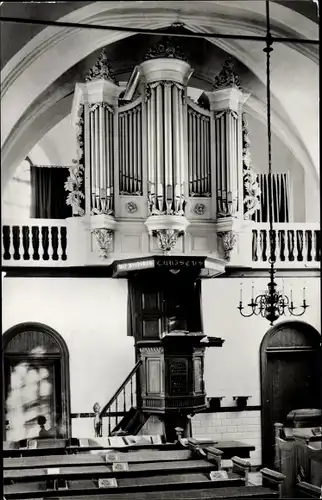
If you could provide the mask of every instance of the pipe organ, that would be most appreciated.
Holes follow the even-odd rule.
[[[188,96],[189,80],[193,71],[182,52],[168,41],[148,51],[145,61],[135,68],[135,77],[131,76],[126,89],[118,85],[104,50],[84,82],[76,85],[72,114],[77,118],[81,105],[84,111],[84,123],[81,143],[85,145],[84,157],[85,209],[86,228],[96,235],[98,241],[109,246],[103,254],[107,256],[125,253],[131,256],[134,239],[133,230],[126,230],[135,224],[137,233],[135,254],[175,251],[182,254],[193,251],[195,233],[204,252],[228,255],[226,241],[236,241],[235,228],[238,222],[240,228],[244,221],[242,123],[243,104],[247,97],[242,91],[231,61],[227,61],[216,78],[211,92],[203,92],[197,103]],[[214,239],[209,238],[209,229],[216,235]],[[147,228],[149,236],[143,237]]]

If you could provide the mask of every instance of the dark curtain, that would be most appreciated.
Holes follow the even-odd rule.
[[[277,223],[280,222],[282,223],[289,222],[289,203],[288,182],[287,173],[273,173],[271,179],[271,185],[269,185],[268,178],[268,174],[258,174],[258,182],[261,190],[260,201],[260,209],[254,213],[252,219],[258,222],[269,222],[269,192],[272,191],[273,209],[273,222]]]
[[[69,168],[54,168],[31,166],[31,218],[54,219],[64,219],[72,216],[72,208],[66,205],[66,198],[68,193],[64,188],[64,184],[69,174]]]

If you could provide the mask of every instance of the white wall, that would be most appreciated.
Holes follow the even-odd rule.
[[[303,167],[291,151],[287,147],[277,135],[272,133],[272,171],[275,173],[284,173],[289,172],[291,192],[290,206],[294,222],[315,222],[319,220],[319,203],[318,199],[319,187],[318,182],[314,182],[305,171]],[[250,149],[253,167],[257,173],[268,173],[268,161],[267,130],[265,125],[247,113],[248,128],[250,136]],[[305,183],[310,183],[310,193],[305,190]]]
[[[71,402],[71,413],[91,412],[95,401],[105,404],[134,366],[133,338],[127,336],[127,280],[70,278],[3,278],[3,332],[21,322],[41,322],[53,328],[64,337],[70,352]],[[205,366],[205,378],[206,392],[209,397],[225,396],[221,406],[236,406],[232,396],[252,396],[247,403],[252,406],[260,405],[260,382],[259,351],[262,338],[270,327],[268,321],[260,317],[242,318],[237,308],[240,295],[240,278],[217,278],[202,282],[203,319],[205,333],[210,336],[222,337],[225,341],[222,348],[210,348],[206,351]],[[256,451],[251,454],[253,466],[261,463],[260,411],[247,411],[241,412],[229,412],[196,415],[192,420],[194,437],[210,437],[216,440],[237,440],[256,446]],[[309,307],[305,315],[298,319],[310,324],[320,331],[320,280],[316,278],[306,278],[306,295]],[[80,437],[93,437],[93,419],[73,419],[73,435]],[[292,284],[294,303],[301,303],[303,280],[298,278],[284,278],[284,287],[287,294]],[[255,295],[265,290],[269,278],[255,278]],[[244,280],[243,292],[244,301],[250,298],[252,279],[248,278]]]
[[[204,332],[209,336],[218,336],[225,340],[222,348],[207,348],[205,359],[205,387],[208,397],[225,396],[221,403],[225,407],[236,406],[232,396],[251,396],[248,402],[249,406],[260,406],[260,368],[259,359],[261,342],[265,334],[271,327],[266,319],[259,317],[243,318],[237,308],[239,302],[241,279],[233,278],[217,278],[213,280],[203,280],[202,285],[202,293]],[[255,446],[256,450],[250,454],[252,465],[261,465],[261,419],[260,411],[245,411],[241,412],[229,412],[202,414],[197,415],[192,419],[194,437],[199,438],[209,437],[217,441],[230,440],[236,440]],[[306,283],[306,292],[307,302],[310,306],[303,317],[297,318],[287,318],[279,319],[276,324],[286,320],[298,320],[308,323],[321,332],[320,319],[320,280],[316,278],[308,278],[304,281],[300,278],[284,278],[284,292],[288,294],[291,286],[295,305],[301,303],[303,284]],[[255,296],[266,289],[268,278],[254,278]],[[245,303],[251,296],[252,279],[246,278],[243,284],[243,299]],[[276,279],[277,284],[282,286],[282,279]]]
[[[120,279],[116,280],[108,279],[37,278],[5,278],[3,282],[2,303],[2,327],[4,332],[9,328],[22,322],[38,322],[46,324],[57,331],[66,341],[70,355],[71,413],[92,412],[93,404],[97,401],[103,406],[124,380],[135,364],[133,338],[127,336],[127,281]],[[86,419],[82,419],[84,426]]]

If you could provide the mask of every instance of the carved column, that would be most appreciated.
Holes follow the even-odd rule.
[[[72,113],[75,118],[79,113],[79,108],[83,108],[84,136],[85,151],[84,160],[85,192],[86,201],[85,214],[89,220],[89,229],[96,240],[101,257],[106,257],[111,247],[116,223],[114,217],[114,136],[115,110],[121,90],[117,83],[107,58],[105,50],[103,50],[94,65],[85,78],[85,83],[76,84]]]
[[[185,210],[187,191],[187,177],[185,155],[185,130],[184,117],[186,113],[185,102],[186,86],[192,70],[179,48],[172,45],[170,40],[163,44],[159,44],[156,48],[150,49],[146,56],[146,61],[142,63],[140,67],[145,83],[145,97],[147,121],[148,178],[148,192],[149,216],[146,222],[149,233],[157,236],[160,250],[169,251],[174,247],[178,237],[185,233],[186,228],[189,224],[185,217]]]

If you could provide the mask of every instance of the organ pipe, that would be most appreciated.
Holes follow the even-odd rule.
[[[94,113],[95,127],[94,145],[95,153],[95,175],[96,197],[96,204],[95,208],[100,209],[100,200],[99,202],[100,196],[100,174],[99,151],[99,118],[98,107],[96,107],[93,112]]]
[[[113,204],[111,198],[113,194],[113,170],[114,166],[113,159],[113,114],[109,107],[104,103],[96,103],[90,109],[89,122],[90,168],[91,210],[96,209],[99,213],[112,208]]]

